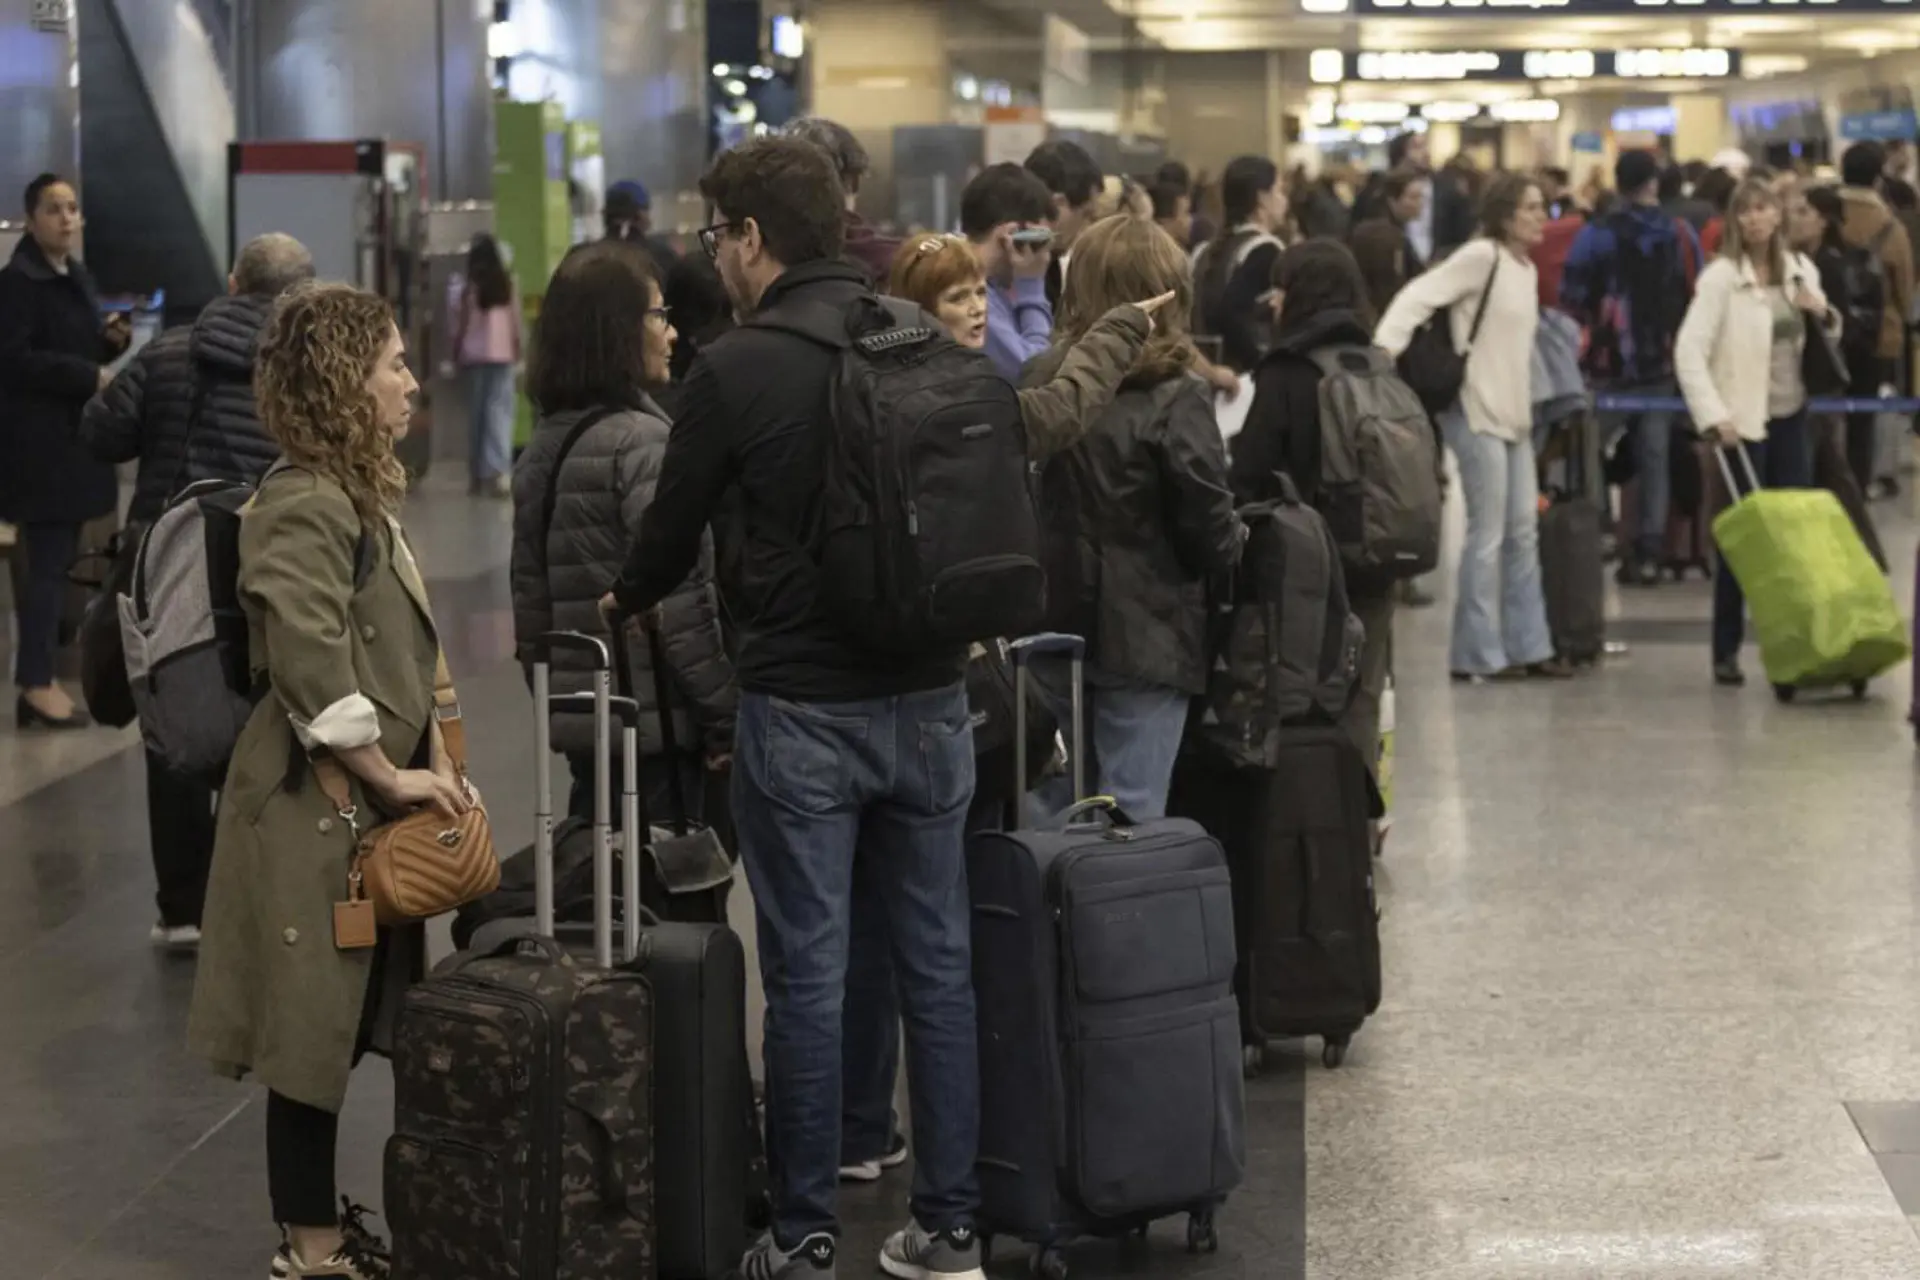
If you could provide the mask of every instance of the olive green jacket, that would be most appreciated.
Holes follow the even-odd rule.
[[[374,951],[335,949],[332,932],[333,905],[344,898],[354,838],[302,760],[301,736],[347,748],[376,740],[396,767],[430,763],[429,734],[438,643],[424,586],[396,523],[366,530],[345,491],[331,479],[284,466],[270,472],[241,518],[239,588],[249,621],[252,664],[272,685],[242,732],[222,791],[188,1034],[190,1048],[225,1075],[253,1074],[274,1092],[319,1108],[339,1110],[358,1043],[378,1033],[405,982],[417,976],[424,956],[422,929],[383,930],[385,955],[374,1011],[363,1024]],[[363,829],[377,819],[357,778],[352,787]]]
[[[1150,333],[1148,317],[1135,306],[1123,305],[1107,311],[1078,341],[1035,358],[1055,370],[1045,381],[1019,389],[1018,396],[1028,435],[1028,452],[1037,461],[1076,446],[1092,423],[1111,402],[1142,351]]]

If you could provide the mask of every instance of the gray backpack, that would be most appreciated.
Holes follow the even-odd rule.
[[[212,479],[190,484],[176,496],[142,536],[129,589],[116,598],[129,682],[146,746],[176,772],[218,788],[254,704],[248,621],[240,605],[238,584],[241,513],[256,491],[252,484]],[[355,554],[355,584],[363,583],[371,570],[372,544],[363,531]]]
[[[1438,446],[1431,421],[1418,396],[1399,375],[1391,358],[1378,347],[1354,345],[1319,348],[1310,355],[1323,374],[1319,389],[1321,468],[1317,506],[1326,518],[1347,572],[1361,582],[1372,583],[1418,575],[1432,570],[1438,563],[1442,506]]]
[[[1232,767],[1272,769],[1280,759],[1283,725],[1337,722],[1352,699],[1365,630],[1351,608],[1335,542],[1321,514],[1301,501],[1288,478],[1280,476],[1281,499],[1244,506],[1239,513],[1249,532],[1237,577],[1231,616],[1224,642],[1216,649],[1203,704],[1189,735]]]

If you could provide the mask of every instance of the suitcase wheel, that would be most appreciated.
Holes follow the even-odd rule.
[[[1322,1062],[1324,1067],[1330,1070],[1340,1067],[1345,1059],[1349,1038],[1327,1038],[1323,1044]]]
[[[1849,686],[1851,695],[1854,700],[1858,701],[1866,699],[1868,689],[1868,682],[1864,680],[1853,680]]]
[[[1030,1260],[1030,1274],[1037,1280],[1066,1280],[1068,1273],[1068,1264],[1064,1252],[1056,1246],[1043,1246],[1036,1249]]]
[[[1243,1078],[1250,1080],[1259,1078],[1263,1072],[1265,1063],[1265,1048],[1260,1045],[1245,1045],[1243,1049]]]
[[[1795,699],[1797,692],[1796,686],[1789,684],[1775,684],[1773,688],[1776,700],[1783,705],[1792,703]]]
[[[1194,1212],[1189,1218],[1187,1229],[1187,1251],[1191,1254],[1212,1254],[1218,1251],[1219,1243],[1217,1230],[1214,1221],[1213,1209]]]

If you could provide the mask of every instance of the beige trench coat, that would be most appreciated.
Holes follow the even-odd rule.
[[[284,468],[270,472],[241,520],[239,582],[256,673],[264,666],[272,685],[241,734],[221,798],[188,1035],[190,1048],[225,1075],[251,1075],[288,1098],[337,1112],[344,1098],[368,989],[373,950],[337,950],[332,939],[333,906],[345,896],[353,837],[299,759],[290,713],[307,723],[352,694],[364,694],[377,714],[380,746],[398,768],[413,762],[429,729],[438,643],[424,586],[396,524],[368,531],[371,568],[356,587],[355,561],[362,551],[360,516],[339,484],[303,470]],[[421,929],[389,930],[384,992],[419,972]],[[356,778],[353,795],[362,815],[374,812]]]

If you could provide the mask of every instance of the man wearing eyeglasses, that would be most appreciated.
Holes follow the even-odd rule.
[[[907,1280],[983,1280],[975,1225],[979,1089],[963,832],[974,784],[972,737],[959,650],[895,654],[857,643],[819,601],[828,392],[840,348],[816,334],[852,315],[870,292],[864,270],[844,261],[844,194],[828,152],[801,138],[758,138],[718,157],[700,186],[715,212],[699,236],[744,323],[709,346],[692,368],[656,491],[607,606],[644,617],[694,566],[703,529],[713,523],[725,601],[735,624],[740,687],[732,797],[739,845],[755,900],[766,1003],[767,1138],[773,1181],[772,1227],[741,1262],[745,1280],[835,1280],[842,1095],[841,1047],[855,851],[876,877],[898,966],[913,1091],[915,1175],[909,1224],[886,1241],[881,1268]]]

